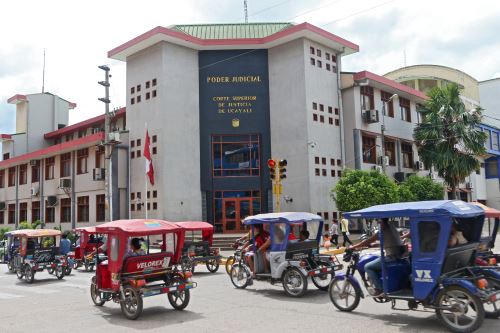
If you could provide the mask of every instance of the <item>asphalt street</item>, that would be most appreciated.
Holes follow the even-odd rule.
[[[82,271],[74,272],[60,281],[45,272],[35,274],[35,282],[31,285],[17,279],[15,274],[8,273],[5,265],[0,265],[0,332],[133,332],[137,331],[160,332],[181,330],[195,332],[261,332],[268,331],[279,332],[300,331],[377,332],[446,332],[432,312],[397,311],[391,310],[389,304],[376,304],[372,299],[364,299],[356,311],[349,313],[338,312],[331,303],[326,292],[318,291],[311,282],[308,293],[301,299],[286,297],[280,285],[272,286],[265,282],[256,282],[244,290],[238,290],[233,287],[228,276],[222,268],[215,274],[209,273],[205,267],[198,266],[194,278],[199,287],[192,291],[190,305],[183,311],[174,311],[164,295],[145,298],[143,314],[135,322],[125,319],[118,304],[107,303],[102,307],[94,306],[90,298],[89,289],[89,281],[93,274]],[[486,320],[479,332],[500,332],[500,320]]]

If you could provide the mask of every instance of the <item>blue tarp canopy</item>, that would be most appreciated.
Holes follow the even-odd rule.
[[[443,216],[460,217],[471,217],[484,215],[484,210],[475,205],[458,200],[438,200],[434,201],[429,201],[409,202],[379,205],[370,207],[356,211],[350,212],[343,214],[347,218],[382,218],[405,217]]]
[[[262,224],[269,223],[295,223],[306,222],[316,220],[323,220],[320,216],[310,213],[306,212],[283,212],[281,213],[274,213],[260,214],[252,216],[249,216],[244,219],[243,224],[248,225]]]

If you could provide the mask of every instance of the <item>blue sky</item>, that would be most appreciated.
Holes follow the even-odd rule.
[[[107,51],[156,26],[189,23],[243,22],[243,0],[222,0],[142,1],[116,0],[75,2],[58,0],[43,1],[33,0],[19,0],[2,3],[0,51],[0,133],[14,132],[14,106],[6,103],[7,98],[17,93],[26,94],[40,92],[42,83],[43,48],[47,51],[45,89],[79,105],[69,114],[72,123],[103,113],[103,104],[96,99],[103,94],[102,87],[95,83],[104,75],[96,66],[107,63],[112,68],[111,107],[125,106],[125,65],[106,58]],[[344,58],[344,70],[357,71],[366,69],[381,74],[405,65],[428,63],[450,66],[464,71],[481,81],[500,76],[500,38],[497,34],[500,29],[500,1],[481,0],[465,3],[451,0],[423,0],[419,1],[397,0],[248,0],[250,22],[278,21],[309,22],[360,45],[360,53]]]

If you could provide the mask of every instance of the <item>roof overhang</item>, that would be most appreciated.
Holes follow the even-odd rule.
[[[12,140],[12,135],[8,134],[0,134],[0,141],[7,140]]]
[[[417,90],[389,79],[385,77],[378,75],[368,71],[363,71],[353,74],[353,80],[359,85],[368,85],[384,91],[396,93],[399,97],[415,100],[420,103],[424,103],[428,97],[423,93]]]
[[[359,46],[353,43],[322,29],[308,23],[301,23],[285,29],[263,38],[214,39],[203,39],[189,35],[179,31],[159,26],[113,49],[108,52],[108,57],[114,59],[124,61],[130,56],[140,51],[163,41],[179,45],[198,50],[250,49],[268,49],[297,39],[304,38],[309,39],[343,53],[345,55],[351,54],[359,51]]]
[[[26,95],[17,94],[11,97],[7,100],[7,103],[12,104],[17,104],[21,102],[27,101],[27,99]]]
[[[55,145],[11,158],[0,162],[0,168],[5,168],[26,163],[31,160],[41,159],[61,154],[79,149],[90,147],[100,143],[104,140],[104,133],[100,132],[95,134],[59,144]]]

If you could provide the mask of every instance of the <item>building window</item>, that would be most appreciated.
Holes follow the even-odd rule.
[[[31,204],[31,218],[32,222],[39,221],[40,219],[40,201],[33,201]]]
[[[137,103],[140,103],[141,101],[141,95],[138,95],[136,98]]]
[[[376,164],[376,139],[375,137],[363,135],[362,138],[362,146],[363,162],[365,163]]]
[[[16,184],[16,168],[14,167],[12,167],[8,169],[8,186],[11,187],[15,186]]]
[[[315,160],[315,164],[320,164],[320,157],[317,157],[316,155]]]
[[[104,146],[98,146],[95,151],[95,168],[105,168],[105,150]]]
[[[337,159],[337,166],[341,166],[342,162],[341,159]]]
[[[314,47],[310,47],[310,54],[313,54],[314,56],[315,52],[315,48]]]
[[[135,103],[135,98],[132,97],[130,100],[131,105],[134,105]]]
[[[131,159],[134,159],[135,157],[135,152],[133,151],[131,151],[130,155],[131,153]]]
[[[317,110],[317,103],[315,102],[312,103],[313,110]]]
[[[394,109],[393,100],[388,101],[391,98],[392,94],[382,91],[381,94],[381,100],[383,103],[383,108],[384,116],[388,116],[394,118]]]
[[[136,86],[136,91],[139,92],[141,91],[141,85],[140,84]]]
[[[157,90],[153,90],[152,93],[152,98],[155,98],[157,95]]]
[[[132,203],[130,206],[130,210],[133,211],[135,211],[135,204]]]
[[[31,182],[34,183],[39,182],[40,174],[40,162],[41,161],[38,160],[34,161],[34,165],[31,166]]]
[[[157,85],[157,79],[155,78],[153,79],[152,80],[152,85],[153,87]]]
[[[151,191],[147,191],[147,196],[146,194],[147,199],[150,199],[151,193]]]
[[[78,222],[88,222],[89,220],[89,196],[82,196],[77,198],[77,216]]]
[[[153,210],[157,210],[158,208],[157,202],[153,202]]]
[[[19,166],[19,185],[22,185],[27,184],[27,173],[28,167],[27,169],[27,164],[23,164]]]
[[[66,135],[65,140],[66,142],[74,140],[73,139],[73,134],[68,134],[70,135]]]
[[[327,176],[327,170],[326,169],[322,169],[322,176]]]
[[[28,221],[27,210],[28,212],[28,206],[27,202],[23,202],[19,204],[19,222]]]
[[[329,71],[330,71],[330,64],[328,63],[326,63],[326,70]]]
[[[330,160],[330,164],[331,166],[335,166],[335,159],[331,158]]]
[[[69,177],[71,174],[71,153],[67,153],[60,155],[60,177]]]
[[[55,221],[55,207],[49,207],[46,200],[45,211],[45,223],[54,223]]]
[[[340,122],[339,119],[335,119],[335,124],[336,126],[340,126]]]
[[[333,73],[337,73],[337,67],[336,66],[332,66],[332,71]]]
[[[328,113],[331,114],[333,113],[333,109],[332,106],[328,106]]]
[[[499,133],[494,131],[492,131],[491,134],[492,150],[498,151],[499,149]]]
[[[157,198],[157,192],[155,189],[153,192],[153,198]]]
[[[83,174],[88,173],[88,160],[89,150],[88,148],[84,148],[77,151],[77,174]]]
[[[71,222],[71,199],[69,198],[61,198],[60,201],[60,222],[62,223]]]
[[[5,170],[0,170],[0,188],[4,188],[5,186]]]
[[[150,92],[147,92],[146,95],[146,100],[149,100],[150,98]]]
[[[7,153],[3,154],[3,160],[8,160],[10,157],[10,153]]]
[[[137,203],[136,205],[136,209],[137,211],[141,211],[142,207],[143,204],[141,203]]]
[[[45,180],[49,180],[54,179],[55,173],[55,157],[50,157],[45,159]]]
[[[136,153],[136,157],[139,158],[141,157],[141,150],[137,150]]]
[[[310,61],[311,65],[315,65],[315,59],[314,58],[310,58]]]
[[[322,68],[322,61],[318,60],[317,62],[317,66],[320,68]]]
[[[324,105],[323,104],[319,104],[319,110],[322,112],[324,112]]]
[[[337,108],[335,108],[335,115],[339,115],[339,109]]]
[[[5,223],[4,216],[4,211],[0,211],[0,225],[3,225]]]
[[[324,123],[324,116],[322,115],[320,115],[320,122],[323,123]]]
[[[313,121],[318,121],[318,115],[317,114],[313,114]]]
[[[332,62],[336,63],[336,57],[337,56],[333,55],[331,57]]]
[[[152,147],[152,154],[155,155],[157,154],[157,147]]]
[[[323,215],[325,221],[329,220],[329,213],[328,212],[324,212]]]
[[[385,139],[384,145],[385,153],[389,160],[389,165],[394,166],[396,165],[395,143],[396,142]]]
[[[401,119],[408,122],[411,122],[411,116],[410,101],[407,99],[400,97],[399,100],[401,115]]]
[[[315,168],[315,174],[316,176],[320,176],[320,169],[319,168]]]
[[[335,170],[331,170],[331,177],[335,177]]]
[[[412,144],[410,143],[401,143],[401,147],[403,158],[403,167],[406,168],[413,168],[413,153]]]
[[[329,124],[332,125],[333,125],[333,118],[329,117]]]
[[[329,62],[330,58],[330,53],[326,52],[325,51],[325,56],[326,60],[328,60]]]
[[[15,224],[15,217],[16,205],[14,204],[9,204],[8,207],[8,224]]]
[[[319,57],[321,57],[322,52],[321,51],[320,49],[317,49],[316,55]]]
[[[85,130],[80,130],[78,133],[78,138],[81,138],[86,136],[87,132],[86,128]]]
[[[340,170],[337,171],[337,176],[340,177],[342,176],[342,171]]]
[[[156,143],[157,141],[157,135],[153,135],[152,138],[152,143]]]
[[[137,139],[136,142],[136,146],[139,147],[141,146],[141,139]]]
[[[362,109],[365,110],[373,110],[374,108],[374,92],[373,87],[366,86],[362,86],[361,89],[362,105]]]
[[[131,94],[134,94],[135,92],[135,87],[131,87]]]
[[[326,165],[326,158],[324,157],[320,160],[322,160],[322,164],[325,165]]]
[[[260,176],[260,140],[258,135],[243,135],[239,136],[225,135],[214,135],[212,138],[212,148],[213,156],[212,160],[213,172],[213,177]]]
[[[133,148],[135,147],[135,140],[132,140],[130,143],[130,147]]]
[[[149,89],[150,87],[150,81],[146,81],[145,86],[146,89]]]

